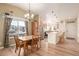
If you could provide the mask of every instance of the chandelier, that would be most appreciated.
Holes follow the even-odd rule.
[[[29,4],[28,13],[24,15],[26,19],[30,20],[29,21],[34,18],[34,14],[32,13],[31,13],[30,2]]]

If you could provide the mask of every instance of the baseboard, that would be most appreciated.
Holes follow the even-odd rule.
[[[70,39],[74,40],[75,38],[70,37],[66,37],[66,39]]]
[[[9,46],[15,46],[17,44],[12,44]],[[5,47],[0,47],[0,49],[3,49]]]
[[[9,46],[15,46],[17,44],[12,44]]]
[[[0,49],[3,49],[5,47],[0,47]]]

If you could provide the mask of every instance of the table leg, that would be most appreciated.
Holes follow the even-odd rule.
[[[40,39],[40,49],[41,47],[41,37]]]
[[[28,54],[28,45],[27,47],[26,42],[24,42],[24,48],[23,46],[24,50],[24,56],[26,56],[26,48],[27,50],[27,56]]]

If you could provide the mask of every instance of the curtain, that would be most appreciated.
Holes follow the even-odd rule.
[[[9,32],[8,34],[9,30],[12,20],[12,18],[9,18],[5,17],[4,24],[4,48],[10,47],[9,46]]]
[[[28,22],[26,20],[25,22],[26,34],[29,35],[28,30]]]

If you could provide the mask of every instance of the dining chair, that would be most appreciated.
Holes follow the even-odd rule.
[[[22,41],[19,40],[18,36],[14,36],[15,41],[16,45],[15,52],[16,54],[16,52],[19,48],[19,54],[17,55],[20,55],[21,49],[24,45]]]
[[[38,38],[38,42],[40,47],[38,48],[41,48],[41,40],[42,38],[39,34]]]
[[[65,33],[64,32],[60,35],[59,40],[58,44],[59,43],[64,43],[65,39],[64,41],[64,37]]]
[[[34,49],[38,49],[38,40],[39,42],[38,38],[39,40],[38,36],[34,36],[36,35],[32,36],[32,38],[31,49],[32,53],[34,50]]]
[[[24,52],[26,52],[26,48],[27,49],[27,53],[28,56],[29,46],[31,46],[31,40],[30,41],[26,41],[22,42],[24,43],[24,48],[23,46]],[[23,54],[25,55],[26,55],[26,54]]]
[[[33,36],[32,35],[32,40],[28,40],[27,42],[24,42],[24,53],[26,48],[27,48],[27,55],[28,53],[29,45],[31,48],[31,52],[35,51],[33,50],[37,48],[38,48],[37,41],[37,37]]]
[[[18,50],[19,47],[19,54],[17,55],[20,55],[21,49],[22,47],[24,50],[24,52],[26,52],[27,49],[27,54],[28,56],[28,46],[33,46],[31,44],[31,40],[29,41],[22,41],[17,37],[19,36],[14,36],[15,42],[16,42],[16,46],[15,53],[17,49]],[[27,55],[25,54],[23,54],[25,55]]]

